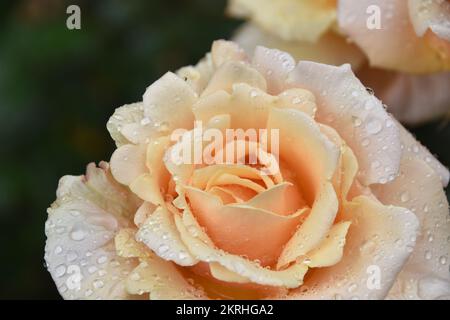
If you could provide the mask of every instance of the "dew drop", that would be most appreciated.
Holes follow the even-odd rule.
[[[94,288],[99,289],[103,287],[104,286],[104,282],[100,280],[95,280],[93,283]]]
[[[425,253],[425,258],[426,260],[430,260],[432,257],[432,256],[431,252],[427,250]]]
[[[107,261],[107,257],[105,256],[101,256],[97,259],[97,263],[99,264],[103,264]]]
[[[169,247],[167,245],[163,244],[164,245],[160,245],[158,249],[158,252],[162,254],[168,251],[169,249]]]
[[[55,276],[58,277],[62,277],[66,272],[66,266],[62,264],[58,266],[55,269]]]
[[[75,241],[82,241],[85,237],[85,231],[80,227],[75,226],[72,230],[70,234],[71,239]]]
[[[62,253],[63,250],[61,246],[57,246],[56,248],[55,246],[54,253],[54,254],[58,255]]]
[[[447,257],[445,256],[441,256],[439,259],[439,263],[443,265],[445,265],[447,262]]]
[[[410,197],[409,193],[406,191],[402,193],[401,192],[400,198],[401,202],[405,203],[405,202],[409,201]]]
[[[368,123],[367,123],[366,127],[367,131],[371,134],[376,134],[380,132],[382,128],[382,127],[381,123],[377,120],[373,120]]]
[[[149,118],[145,117],[140,121],[142,122],[140,122],[142,126],[146,126],[146,125],[150,124],[151,120]]]

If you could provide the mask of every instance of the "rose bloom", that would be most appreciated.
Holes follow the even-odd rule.
[[[45,261],[61,295],[68,299],[267,299],[375,299],[392,298],[429,299],[450,297],[449,252],[450,221],[447,201],[443,188],[449,182],[449,172],[420,143],[386,112],[379,100],[360,83],[347,63],[339,67],[306,61],[296,64],[290,55],[279,50],[257,47],[252,58],[233,42],[215,41],[210,53],[196,65],[182,68],[176,74],[169,72],[147,88],[142,101],[118,108],[106,126],[118,146],[109,163],[89,164],[85,176],[65,176],[60,180],[56,200],[49,209],[46,231]],[[172,140],[174,130],[186,129],[185,136],[196,137],[194,123],[200,122],[207,128],[222,132],[228,129],[257,129],[278,130],[277,163],[279,170],[267,174],[261,169],[269,162],[188,163],[173,156],[180,147],[195,148],[190,139]],[[245,160],[252,154],[251,142],[259,145],[268,144],[267,151],[273,154],[275,145],[261,140],[253,141],[237,136],[226,144],[216,144],[211,154],[223,154],[231,143],[247,146]]]
[[[278,48],[291,54],[298,60],[308,60],[337,65],[350,63],[363,83],[374,89],[376,93],[388,106],[397,119],[408,124],[417,124],[437,117],[449,112],[450,104],[450,36],[450,1],[446,0],[319,0],[315,1],[303,0],[229,0],[228,14],[250,20],[237,33],[234,40],[251,53],[257,45]]]

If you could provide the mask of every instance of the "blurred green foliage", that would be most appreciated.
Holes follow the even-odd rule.
[[[224,17],[225,0],[209,0],[121,1],[117,0],[87,1],[28,0],[24,1],[1,1],[0,6],[0,135],[2,150],[0,160],[0,238],[2,245],[0,252],[0,298],[55,298],[59,296],[48,273],[43,266],[43,253],[45,241],[44,228],[47,207],[54,201],[57,182],[65,174],[83,174],[86,163],[109,159],[114,146],[106,128],[106,123],[116,107],[140,100],[146,87],[166,72],[196,62],[208,51],[213,40],[230,37],[238,22]],[[66,25],[66,9],[69,4],[78,4],[81,9],[81,30],[67,30]]]
[[[209,49],[212,41],[219,38],[229,38],[239,23],[224,16],[225,0],[140,0],[122,1],[116,0],[90,1],[27,0],[23,1],[1,1],[0,6],[0,132],[1,146],[0,169],[0,244],[0,298],[59,298],[52,280],[42,264],[45,241],[44,228],[47,207],[54,201],[57,182],[65,174],[83,174],[86,163],[109,159],[114,146],[105,126],[114,109],[124,104],[140,100],[145,88],[167,71],[197,62]],[[450,126],[438,121],[412,131],[448,166],[450,162]],[[67,30],[66,25],[66,9],[69,4],[78,4],[81,8],[82,30]]]

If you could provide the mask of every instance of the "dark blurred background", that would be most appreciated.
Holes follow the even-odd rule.
[[[168,70],[175,70],[182,66],[195,63],[208,51],[213,40],[230,37],[240,22],[224,16],[225,0],[129,0],[76,1],[46,0],[0,1],[0,247],[0,298],[50,299],[59,297],[50,275],[44,268],[43,254],[45,242],[44,225],[47,216],[46,209],[54,200],[58,179],[65,174],[83,175],[86,163],[109,159],[114,147],[106,129],[106,123],[116,107],[140,100],[145,88]],[[450,127],[443,119],[412,130],[419,139],[431,149],[445,165],[450,166]],[[66,25],[66,7],[75,3],[81,7],[81,30],[67,30]]]

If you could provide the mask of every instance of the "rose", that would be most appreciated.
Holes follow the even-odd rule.
[[[253,0],[230,0],[228,12],[232,15],[249,19],[250,23],[245,24],[233,39],[251,53],[257,45],[279,48],[290,53],[298,60],[308,60],[337,65],[347,62],[351,64],[364,84],[374,89],[377,95],[390,107],[390,111],[402,122],[414,124],[429,120],[448,112],[450,104],[450,94],[447,89],[450,83],[450,2],[440,0],[425,1],[419,0],[379,0],[375,1],[345,0],[324,0],[320,1],[294,0],[257,1]],[[432,73],[428,75],[418,75],[414,73]]]
[[[142,101],[118,108],[108,123],[108,130],[118,146],[109,163],[89,164],[85,176],[65,176],[60,180],[56,202],[51,206],[46,226],[47,239],[45,257],[49,270],[63,298],[175,299],[214,298],[284,298],[291,299],[324,298],[328,299],[347,298],[375,299],[390,298],[449,298],[448,241],[450,226],[447,201],[442,186],[448,183],[449,173],[435,158],[386,112],[381,103],[356,78],[348,65],[337,67],[302,60],[296,67],[292,56],[280,51],[259,46],[251,60],[234,42],[216,41],[209,55],[198,64],[180,69],[177,74],[168,73],[147,88]],[[231,152],[230,146],[245,146],[245,162],[206,163],[201,161],[176,161],[179,150],[195,151],[197,142],[213,156]],[[214,141],[195,133],[194,123],[198,121],[218,134],[227,130],[277,130],[278,138],[252,140],[247,136],[233,136],[232,140]],[[255,144],[271,154],[277,153],[278,171],[260,170],[270,162],[249,163]],[[189,139],[173,138],[173,133],[181,129]],[[78,270],[75,286],[70,270]]]

